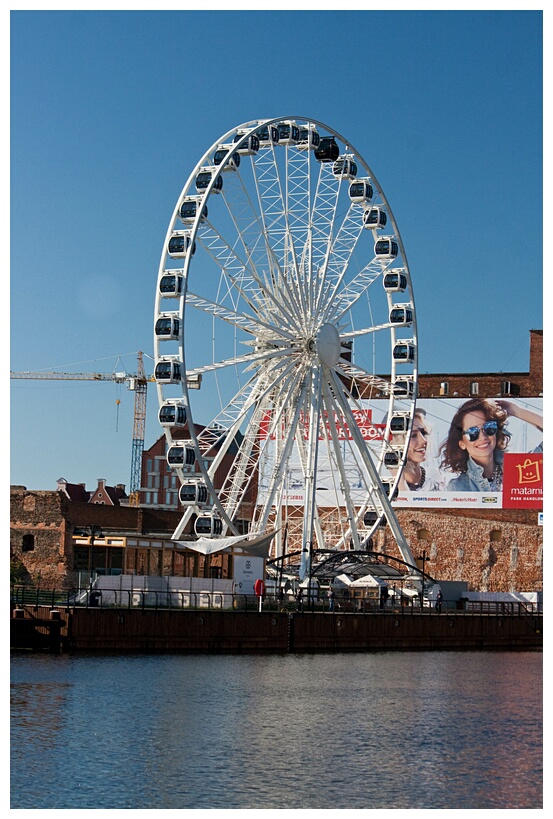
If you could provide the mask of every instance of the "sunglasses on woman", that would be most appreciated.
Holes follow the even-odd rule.
[[[498,423],[495,421],[486,421],[481,427],[475,426],[471,427],[466,430],[463,430],[463,435],[467,437],[469,441],[474,442],[479,438],[480,432],[482,429],[486,436],[491,437],[497,433],[498,429]]]

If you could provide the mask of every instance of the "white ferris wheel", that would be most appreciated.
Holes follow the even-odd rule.
[[[417,389],[417,341],[414,299],[405,250],[393,214],[375,175],[353,146],[333,129],[313,119],[288,117],[247,122],[221,135],[193,168],[173,210],[161,256],[155,304],[155,377],[160,405],[159,420],[166,433],[168,464],[177,472],[184,515],[173,537],[177,540],[191,524],[197,536],[216,537],[274,532],[273,555],[301,551],[300,576],[306,574],[313,549],[365,549],[380,522],[388,521],[406,563],[414,561],[390,504],[406,458]],[[376,424],[374,407],[386,408]]]

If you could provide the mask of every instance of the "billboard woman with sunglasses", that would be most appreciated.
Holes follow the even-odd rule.
[[[447,484],[447,491],[501,491],[503,484],[503,454],[507,448],[511,436],[505,425],[510,415],[531,424],[542,430],[543,421],[540,415],[511,401],[475,398],[467,401],[458,409],[452,420],[448,436],[442,447],[442,467],[457,474]]]

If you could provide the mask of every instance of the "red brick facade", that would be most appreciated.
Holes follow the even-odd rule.
[[[77,579],[73,538],[73,531],[93,526],[106,532],[136,534],[154,534],[169,538],[180,520],[181,514],[174,512],[123,506],[111,506],[70,501],[63,492],[41,490],[29,491],[22,487],[11,487],[10,498],[10,555],[24,565],[26,572],[26,580],[39,584],[44,588],[73,588]]]
[[[444,396],[467,397],[477,394],[484,397],[490,397],[502,395],[519,395],[529,397],[537,397],[542,394],[543,386],[543,330],[530,330],[530,366],[528,372],[510,372],[461,374],[457,373],[425,374],[418,373],[418,398],[427,398]],[[510,385],[510,390],[505,390],[506,385]]]
[[[164,435],[161,435],[151,447],[143,453],[142,462],[142,486],[140,494],[140,504],[149,507],[153,506],[162,509],[183,510],[178,497],[179,482],[176,471],[169,466],[166,459],[167,449],[167,443]],[[226,476],[233,462],[233,454],[225,454],[222,461],[215,474],[214,483],[215,488],[219,489],[223,484]],[[184,440],[187,436],[185,432],[180,432],[181,436]],[[249,516],[246,508],[243,512],[244,517]],[[199,475],[199,468],[196,464],[196,474]],[[174,440],[178,440],[177,434]]]
[[[395,512],[413,555],[421,568],[424,554],[424,571],[435,579],[447,581],[466,581],[470,591],[543,591],[543,527],[537,525],[536,514],[514,510],[497,510],[492,518],[487,512],[478,513],[472,510],[418,510],[400,509]],[[377,535],[376,549],[400,556],[390,532],[387,528]]]

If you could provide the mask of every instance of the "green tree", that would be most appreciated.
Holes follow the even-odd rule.
[[[28,574],[22,562],[17,558],[10,558],[10,584],[19,584],[23,583]]]

